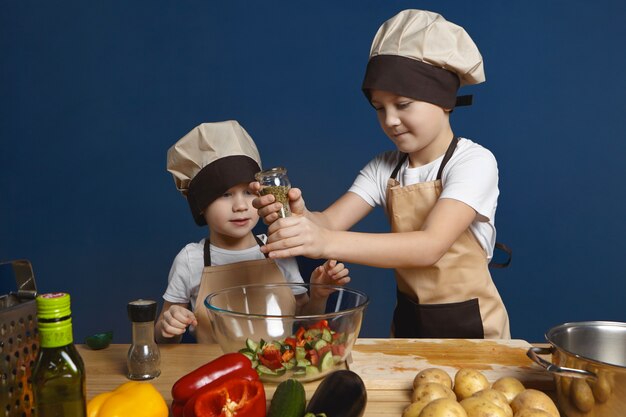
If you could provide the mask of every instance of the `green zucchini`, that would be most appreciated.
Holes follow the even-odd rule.
[[[314,393],[306,408],[306,412],[316,414],[324,413],[329,417],[360,417],[364,414],[367,401],[367,394],[365,386],[361,378],[354,372],[347,370],[339,370],[330,373],[323,379]]]
[[[300,382],[294,379],[289,379],[280,383],[277,387],[271,401],[267,417],[302,417],[304,414],[306,402],[304,386]]]

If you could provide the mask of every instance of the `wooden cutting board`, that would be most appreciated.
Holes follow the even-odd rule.
[[[453,380],[459,368],[472,368],[481,371],[491,383],[504,376],[511,376],[520,380],[525,387],[539,389],[553,396],[554,384],[552,376],[542,368],[532,362],[525,354],[531,346],[528,342],[521,340],[478,340],[456,339],[358,339],[352,351],[352,360],[347,367],[361,376],[367,389],[368,400],[365,416],[400,416],[405,407],[409,405],[412,391],[412,383],[416,374],[423,369],[435,367],[446,371]]]
[[[532,345],[522,340],[480,340],[458,339],[358,339],[352,351],[352,361],[347,366],[362,377],[368,389],[412,390],[412,381],[417,373],[425,368],[436,367],[445,371],[453,378],[459,368],[472,368],[481,371],[491,383],[503,376],[511,376],[517,378],[528,388],[534,388],[546,391],[552,390],[554,385],[552,376],[542,368],[535,364],[525,354]]]

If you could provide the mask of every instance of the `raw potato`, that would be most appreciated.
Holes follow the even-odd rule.
[[[462,368],[456,373],[454,381],[454,391],[456,394],[459,401],[460,401],[471,396],[475,393],[484,389],[489,388],[490,384],[485,376],[477,370],[465,368]]]
[[[507,399],[508,403],[510,404],[516,396],[520,393],[526,389],[521,382],[517,379],[513,377],[502,377],[497,380],[493,383],[492,388],[503,393]]]
[[[452,390],[452,380],[448,373],[438,368],[428,368],[419,372],[415,377],[413,383],[414,388],[423,383],[433,382],[443,384]]]
[[[414,402],[409,405],[405,408],[403,412],[402,417],[418,417],[425,406],[431,402],[432,401],[425,400],[421,400],[423,401]]]
[[[510,404],[515,416],[521,409],[531,408],[530,409],[534,408],[543,410],[549,413],[553,417],[561,417],[556,406],[550,397],[541,391],[533,389],[526,389],[515,397],[515,399]]]
[[[423,383],[417,386],[413,391],[411,398],[411,403],[417,402],[423,400],[428,400],[428,402],[441,398],[448,398],[456,400],[456,396],[452,390],[444,385],[438,383],[430,382],[428,383]]]
[[[477,397],[470,397],[461,401],[460,403],[467,413],[468,417],[508,417],[507,413],[504,410],[485,398]]]
[[[501,392],[494,389],[484,389],[473,394],[470,398],[474,397],[481,398],[485,399],[493,403],[504,411],[508,417],[512,417],[513,413],[506,396]]]
[[[527,408],[521,410],[514,415],[514,417],[551,417],[551,414],[543,410],[534,408]]]
[[[419,415],[419,417],[468,417],[466,412],[462,406],[456,401],[451,399],[445,398],[441,398],[443,399],[438,399],[431,402],[425,407]]]
[[[571,382],[570,394],[570,398],[572,402],[580,411],[585,412],[589,412],[594,407],[595,403],[594,397],[592,391],[590,387],[587,383],[585,379],[580,379],[578,378]]]

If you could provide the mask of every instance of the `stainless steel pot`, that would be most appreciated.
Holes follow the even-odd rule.
[[[557,398],[560,410],[568,417],[621,417],[626,415],[626,323],[602,321],[588,321],[584,322],[566,323],[552,328],[544,335],[551,346],[547,348],[530,348],[527,353],[530,358],[555,376]],[[551,354],[551,363],[539,356]]]

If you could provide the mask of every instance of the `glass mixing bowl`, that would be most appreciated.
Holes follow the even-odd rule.
[[[216,339],[224,353],[240,352],[249,357],[262,380],[278,382],[290,378],[306,381],[318,379],[338,368],[343,368],[360,331],[364,311],[369,302],[367,295],[360,291],[341,286],[314,284],[283,283],[279,284],[254,284],[231,287],[209,294],[204,301]],[[309,297],[312,293],[321,294],[323,297]]]

